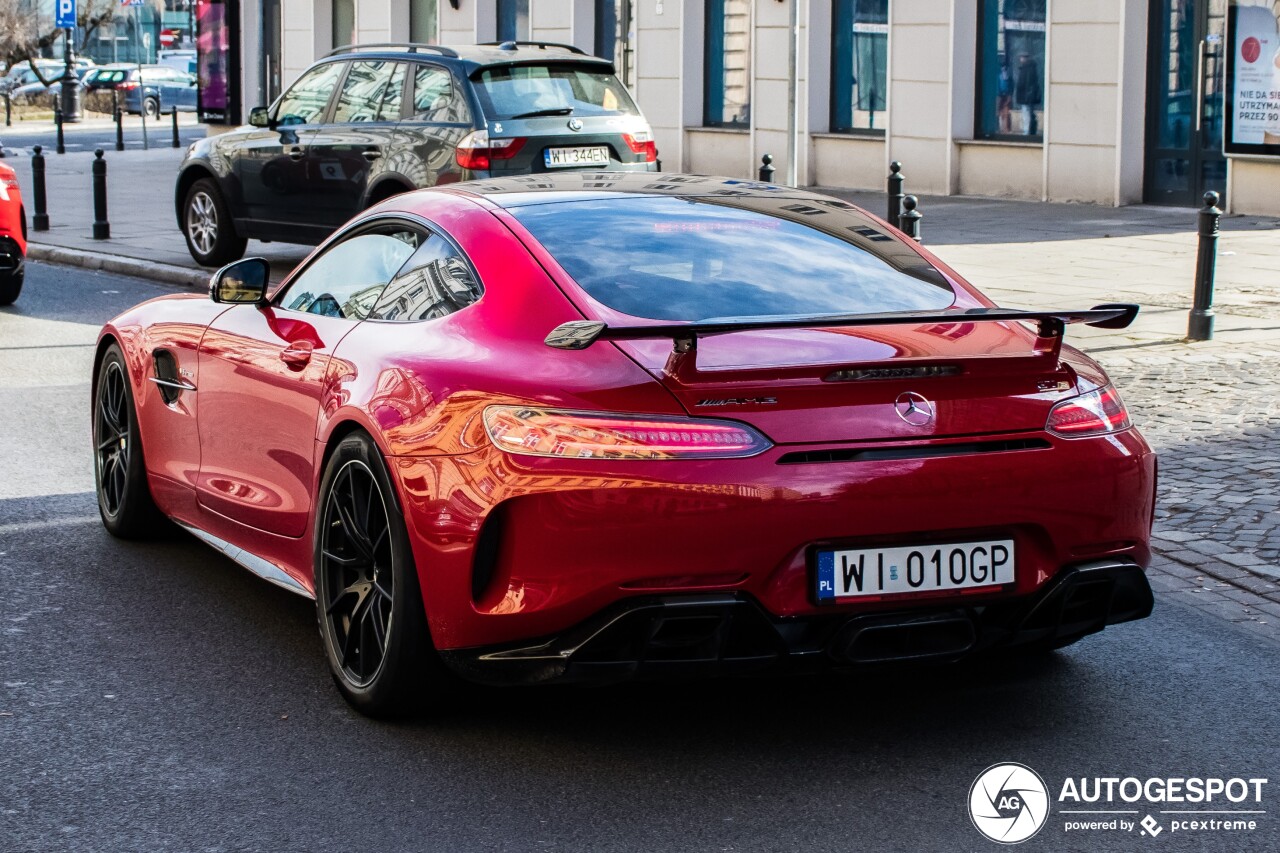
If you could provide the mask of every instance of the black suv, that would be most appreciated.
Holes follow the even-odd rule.
[[[508,42],[455,48],[418,44],[348,46],[337,50],[307,70],[270,108],[253,108],[248,126],[192,144],[179,170],[175,195],[178,219],[192,256],[202,265],[219,266],[243,256],[247,238],[315,244],[362,209],[400,192],[473,179],[583,168],[618,171],[657,171],[657,154],[650,127],[607,60],[589,56],[575,47],[542,42]]]

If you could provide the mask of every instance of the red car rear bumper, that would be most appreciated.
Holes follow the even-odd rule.
[[[1001,437],[1028,440],[1041,449],[937,455],[946,442],[906,445],[921,455],[893,460],[779,463],[787,454],[823,448],[776,447],[755,458],[698,462],[627,462],[516,457],[489,450],[465,456],[395,459],[433,638],[440,650],[472,650],[461,657],[559,639],[621,608],[663,597],[716,594],[751,603],[766,621],[805,619],[841,622],[866,614],[991,608],[1013,602],[1025,612],[1065,568],[1088,564],[1146,567],[1156,474],[1156,458],[1136,429],[1095,439],[1061,440],[1044,435]],[[818,604],[810,555],[823,546],[868,547],[968,541],[1011,537],[1016,545],[1016,583],[1012,589],[961,595],[948,592],[834,604]],[[1126,570],[1126,590],[1136,583]]]

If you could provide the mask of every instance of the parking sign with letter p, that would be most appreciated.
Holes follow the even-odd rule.
[[[76,25],[76,0],[56,0],[56,7],[55,26],[59,28],[68,29],[74,29]]]

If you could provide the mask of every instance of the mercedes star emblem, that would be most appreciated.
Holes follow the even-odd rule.
[[[935,409],[932,403],[920,394],[913,392],[904,392],[897,397],[894,406],[896,414],[906,423],[913,426],[921,427],[930,423],[935,418]]]

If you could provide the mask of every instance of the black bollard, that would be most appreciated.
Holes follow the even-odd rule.
[[[49,218],[47,212],[47,200],[45,180],[45,159],[42,153],[43,147],[35,144],[31,161],[33,184],[34,213],[32,223],[34,231],[49,231]]]
[[[759,168],[758,175],[758,179],[763,182],[769,183],[773,183],[773,176],[776,170],[772,164],[773,156],[767,153],[762,156],[762,164]]]
[[[903,197],[903,189],[904,179],[901,173],[902,165],[898,160],[890,163],[890,173],[887,180],[888,192],[888,199],[887,220],[890,224],[897,225],[901,214],[901,208]]]
[[[122,111],[119,103],[118,92],[114,104],[115,136],[115,151],[122,151],[125,149],[123,136],[122,117]]]
[[[104,159],[104,153],[102,149],[96,149],[92,169],[93,198],[94,206],[94,220],[92,230],[92,239],[101,240],[110,238],[110,229],[107,212],[106,173],[106,163]]]
[[[5,106],[5,122],[6,126],[12,126],[11,115],[11,95],[6,92],[4,96]]]
[[[1198,229],[1199,241],[1193,307],[1189,314],[1188,339],[1195,341],[1212,340],[1215,313],[1213,309],[1213,297],[1219,222],[1222,212],[1217,206],[1220,199],[1218,193],[1210,191],[1204,194],[1205,207],[1200,210],[1198,216]]]
[[[178,113],[177,108],[175,105],[171,111],[172,146],[175,149],[181,146],[179,134],[178,119]]]
[[[921,224],[922,214],[917,210],[918,200],[914,195],[906,195],[902,201],[903,210],[899,218],[899,228],[904,234],[917,242],[921,242]]]
[[[54,107],[56,130],[56,153],[61,154],[65,154],[65,145],[62,113],[60,107],[55,100],[55,109]]]

